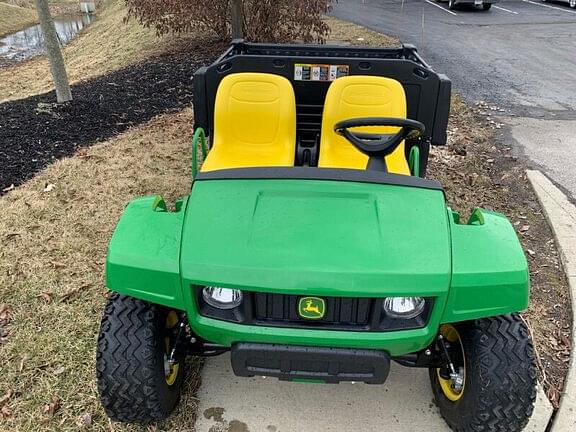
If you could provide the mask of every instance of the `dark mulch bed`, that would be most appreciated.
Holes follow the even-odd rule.
[[[180,52],[151,59],[112,73],[76,84],[72,89],[74,99],[71,103],[57,104],[54,92],[0,104],[0,196],[13,185],[17,186],[55,160],[71,155],[78,149],[110,138],[133,126],[146,122],[158,114],[177,111],[192,104],[193,92],[193,74],[199,67],[211,63],[222,49],[221,44],[206,44],[202,48],[194,47],[192,51],[184,53]]]

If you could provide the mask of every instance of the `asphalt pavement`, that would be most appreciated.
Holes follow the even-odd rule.
[[[484,11],[464,6],[454,10],[448,10],[447,4],[429,0],[339,0],[333,4],[332,15],[399,38],[402,42],[415,44],[434,69],[449,76],[453,82],[453,89],[467,101],[473,103],[482,101],[503,111],[496,111],[505,125],[503,139],[515,141],[518,152],[526,155],[531,166],[540,168],[573,198],[576,198],[576,84],[576,9],[570,9],[567,3],[543,2],[536,0],[505,0],[494,5],[490,11]]]

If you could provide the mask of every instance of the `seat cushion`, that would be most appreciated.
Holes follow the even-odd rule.
[[[334,125],[343,120],[366,117],[387,117],[406,118],[407,109],[405,92],[402,86],[398,81],[388,78],[369,76],[349,76],[337,79],[330,86],[326,96],[322,122],[319,162],[318,167],[366,169],[369,158],[346,139],[334,132]],[[403,141],[395,151],[386,157],[387,171],[400,174],[410,175],[410,171],[405,155]],[[399,127],[362,127],[353,129],[358,132],[387,134],[399,132]]]
[[[290,82],[285,78],[277,75],[260,73],[239,73],[226,76],[221,82],[218,89],[215,104],[213,145],[200,171],[209,171],[230,168],[272,166],[290,166],[294,165],[296,137],[296,107],[294,91]]]

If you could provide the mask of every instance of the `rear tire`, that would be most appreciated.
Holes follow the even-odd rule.
[[[448,3],[448,8],[449,10],[453,10],[457,7],[456,6],[455,0],[449,0]]]
[[[487,4],[483,4],[482,7],[483,10],[486,11],[490,10],[492,6],[493,5],[489,3]]]
[[[435,400],[441,414],[449,426],[456,432],[483,431],[488,432],[496,431],[519,432],[525,427],[532,413],[536,395],[536,372],[534,351],[527,328],[518,314],[512,314],[460,323],[455,325],[464,356],[464,385],[459,395],[442,388],[440,375],[435,368],[430,368],[430,378]]]
[[[98,387],[102,404],[108,416],[113,420],[124,422],[132,422],[147,423],[166,419],[177,405],[182,387],[184,371],[184,359],[179,359],[176,370],[170,369],[173,374],[168,377],[165,370],[166,338],[166,323],[171,310],[133,298],[117,294],[112,294],[105,309],[98,340],[96,364]]]

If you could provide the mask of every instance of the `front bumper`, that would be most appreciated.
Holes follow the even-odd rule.
[[[231,352],[232,367],[236,375],[244,377],[261,376],[269,376],[290,381],[305,381],[331,383],[337,383],[343,381],[356,381],[371,384],[380,384],[384,383],[388,375],[390,367],[390,358],[385,352],[372,350],[307,347],[289,345],[241,343],[233,346]]]
[[[393,331],[389,332],[359,332],[273,327],[239,324],[205,317],[195,313],[188,313],[190,325],[193,331],[202,338],[210,342],[227,347],[231,347],[237,343],[280,344],[298,346],[361,349],[379,350],[387,352],[390,356],[399,356],[419,351],[429,346],[435,338],[439,328],[440,312],[439,308],[435,308],[426,327],[417,329]]]

